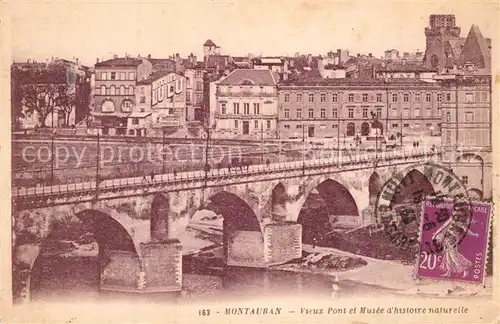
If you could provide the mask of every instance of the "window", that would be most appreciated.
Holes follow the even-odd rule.
[[[465,102],[470,103],[472,103],[474,100],[473,93],[466,93],[465,96]]]
[[[348,111],[348,117],[350,118],[354,118],[354,109],[350,108]]]
[[[415,102],[420,102],[420,93],[416,93],[414,96],[415,100]]]
[[[243,103],[244,110],[243,114],[247,115],[250,114],[250,107],[249,103]]]
[[[266,124],[267,129],[270,129],[271,127],[271,122],[272,121],[268,120],[267,119]]]
[[[473,112],[466,112],[465,115],[465,121],[468,122],[473,122],[474,120],[474,116]]]
[[[311,93],[309,95],[309,100],[307,101],[311,102],[314,102],[314,95],[315,94]]]
[[[446,93],[446,101],[449,101],[447,102],[451,101],[451,93]]]
[[[420,115],[420,109],[419,108],[415,108],[414,111],[414,117],[419,117]]]
[[[368,116],[368,110],[367,108],[363,108],[362,112],[362,116],[363,118],[367,118]]]
[[[403,117],[409,117],[409,109],[404,109],[403,112]]]
[[[308,114],[308,116],[310,119],[314,118],[314,110],[313,109],[309,109]]]
[[[480,92],[475,92],[475,102],[480,102],[481,101],[480,96]]]
[[[442,94],[440,93],[438,94],[437,95],[437,101],[440,102],[442,101]]]
[[[146,99],[146,97],[145,96],[141,96],[140,99],[140,103],[145,103]]]
[[[289,102],[290,100],[290,95],[289,94],[285,94],[284,96],[284,100],[285,102]]]
[[[221,114],[226,114],[226,103],[222,103],[221,106]]]
[[[392,128],[396,128],[399,127],[399,124],[395,123],[397,124],[392,124],[391,126]]]
[[[447,130],[449,131],[446,131],[446,135],[445,138],[446,144],[451,144],[451,131]]]
[[[377,118],[381,118],[382,116],[382,110],[381,108],[377,108],[376,113]]]
[[[196,87],[195,90],[198,91],[202,91],[203,89],[203,85],[201,81],[197,81],[196,83]]]
[[[235,114],[239,114],[239,103],[233,103],[233,113]]]
[[[135,80],[135,73],[133,72],[129,72],[129,80]]]
[[[115,95],[116,93],[116,89],[114,85],[113,84],[110,88],[110,95]]]
[[[238,120],[234,120],[234,128],[238,129]]]
[[[116,72],[111,72],[111,76],[110,79],[112,80],[116,80]]]
[[[101,72],[100,77],[101,75],[101,80],[107,80],[107,79],[106,76],[107,78],[107,73],[105,72]]]
[[[409,100],[409,94],[405,93],[403,96],[403,100],[404,102],[408,102]]]
[[[130,112],[132,108],[132,102],[128,100],[124,100],[122,103],[122,110],[128,112]]]
[[[368,102],[368,94],[364,93],[363,95],[362,93],[362,101],[364,102]]]
[[[398,95],[396,94],[392,94],[392,102],[397,102],[398,100]]]
[[[296,125],[296,129],[301,129],[302,127],[302,125],[298,124],[300,125]]]
[[[133,118],[132,120],[132,124],[137,125],[139,124],[139,118]]]
[[[120,80],[125,80],[126,78],[126,73],[124,72],[120,72]]]
[[[376,97],[376,101],[378,102],[382,102],[382,94],[377,94]]]
[[[337,95],[336,93],[332,95],[332,101],[334,102],[338,102],[338,93]]]
[[[297,109],[296,112],[296,117],[297,119],[301,119],[302,117],[302,111],[301,109]]]
[[[488,101],[488,92],[484,91],[483,93],[482,91],[482,101],[486,101],[484,102]]]
[[[126,86],[122,85],[120,87],[120,95],[125,95],[125,87]]]
[[[326,102],[326,94],[323,94],[323,92],[320,96],[320,101],[322,102]]]
[[[404,123],[403,126],[403,127],[408,128],[410,125],[408,123]]]
[[[297,94],[297,102],[302,102],[302,94]]]
[[[461,180],[463,185],[466,185],[464,186],[468,185],[468,176],[462,176],[462,179]]]
[[[173,108],[169,108],[168,110],[168,114],[171,115],[175,114],[174,113],[174,109]]]
[[[324,119],[326,118],[326,109],[321,109],[320,114],[321,118]]]
[[[290,113],[289,109],[285,109],[284,112],[284,118],[289,119],[290,117]]]
[[[428,128],[432,127],[432,123],[426,123],[426,128]]]
[[[130,85],[128,91],[129,89],[129,95],[134,95],[134,86]]]
[[[258,115],[259,113],[260,115],[260,104],[258,103],[254,103],[253,106],[254,110],[254,114]]]
[[[338,127],[337,123],[336,125],[335,123],[333,126],[332,124],[332,129],[337,129]]]
[[[354,94],[349,94],[348,97],[348,101],[350,102],[354,102]]]
[[[256,119],[254,122],[254,128],[257,129],[258,129],[259,125],[258,127],[258,122]]]
[[[446,120],[447,122],[451,122],[451,114],[452,113],[448,112],[446,114]]]
[[[100,94],[102,95],[106,95],[106,86],[104,85],[102,85],[100,90]]]
[[[426,93],[426,102],[431,102],[432,101],[432,97],[431,93]]]
[[[415,129],[419,129],[420,128],[420,124],[419,123],[415,123],[414,126]]]
[[[290,125],[284,125],[284,129],[290,129]]]

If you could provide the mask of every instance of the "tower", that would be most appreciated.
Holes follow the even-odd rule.
[[[451,53],[447,54],[445,50],[446,46],[448,45],[450,40],[460,40],[460,27],[455,26],[455,15],[430,15],[429,20],[429,27],[425,27],[426,43],[426,48],[424,64],[428,67],[436,68],[440,71],[444,68],[447,62],[447,55],[451,55]]]
[[[203,45],[204,52],[204,56],[205,58],[212,55],[216,55],[217,54],[216,51],[217,47],[215,43],[212,40],[208,39]]]

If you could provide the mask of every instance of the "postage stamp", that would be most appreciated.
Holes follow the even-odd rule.
[[[421,278],[427,278],[441,280],[455,280],[476,283],[483,283],[485,274],[485,266],[487,258],[488,241],[491,217],[491,205],[487,203],[472,202],[471,204],[461,203],[457,201],[438,201],[426,199],[423,204],[420,222],[420,230],[419,255],[417,263],[417,275]],[[462,218],[467,218],[470,213],[470,222],[464,222]]]

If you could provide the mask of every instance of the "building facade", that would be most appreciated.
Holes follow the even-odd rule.
[[[310,138],[338,138],[369,135],[374,124],[373,115],[380,123],[376,124],[382,133],[389,136],[401,134],[406,135],[426,133],[430,135],[439,135],[441,122],[440,101],[451,98],[443,98],[438,84],[425,82],[413,79],[400,79],[384,80],[376,79],[366,80],[344,79],[332,79],[321,81],[288,82],[278,86],[279,106],[279,134],[282,139],[309,137]]]
[[[443,103],[442,108],[443,113],[442,130],[442,145],[445,153],[443,157],[444,162],[448,163],[453,172],[459,176],[468,189],[470,197],[481,199],[492,199],[492,118],[491,75],[458,74],[460,75],[441,75],[440,77],[444,92],[451,97],[450,101]]]
[[[136,86],[138,81],[146,79],[152,73],[152,64],[147,60],[127,57],[119,59],[116,55],[114,58],[103,62],[97,62],[95,65],[95,106],[92,114],[94,127],[100,129],[103,134],[116,135],[127,135],[128,117],[134,110],[136,104],[135,95]]]
[[[145,113],[151,113],[151,121],[150,128],[155,129],[159,129],[167,127],[172,128],[180,128],[186,125],[187,116],[186,95],[186,77],[176,73],[170,72],[156,72],[146,79],[138,82],[138,90],[136,95],[137,105]]]
[[[262,138],[277,138],[277,111],[278,103],[276,81],[270,70],[242,69],[236,69],[226,77],[215,84],[215,101],[214,124],[216,133],[222,137],[255,139]]]

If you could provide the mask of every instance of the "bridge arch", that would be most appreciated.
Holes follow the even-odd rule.
[[[323,235],[331,231],[333,223],[337,221],[338,216],[345,217],[359,217],[359,212],[358,207],[354,198],[346,187],[338,181],[328,178],[321,180],[309,190],[304,193],[304,197],[299,205],[300,207],[297,218],[297,223],[302,224],[303,241],[310,244],[313,238],[322,239]],[[316,199],[313,198],[313,193],[316,193]]]
[[[422,172],[417,169],[409,170],[396,187],[392,196],[390,204],[391,208],[396,205],[401,204],[414,203],[414,198],[420,196],[424,197],[428,194],[434,193],[434,188],[430,181],[426,178]]]
[[[376,200],[382,188],[382,181],[380,175],[375,171],[370,175],[368,183],[369,195],[369,204],[372,205],[376,203]]]
[[[50,280],[50,277],[56,278],[62,271],[65,275],[69,270],[72,275],[79,275],[84,272],[86,272],[85,278],[92,277],[96,280],[95,284],[100,285],[102,272],[106,265],[110,262],[112,257],[105,251],[117,251],[120,253],[127,253],[134,256],[135,266],[139,267],[140,259],[138,245],[134,240],[126,225],[119,220],[104,212],[94,209],[84,209],[79,211],[74,216],[82,223],[84,236],[79,237],[86,241],[90,239],[84,234],[91,233],[98,246],[98,254],[91,256],[96,258],[83,260],[75,265],[74,261],[67,262],[65,258],[53,259],[54,255],[50,253],[50,244],[62,241],[57,237],[61,232],[60,223],[53,222],[49,234],[41,241],[39,252],[33,262],[28,280],[29,284],[27,295],[31,298],[39,293],[40,284],[45,281]],[[83,268],[76,272],[75,266]],[[50,271],[43,270],[48,266],[50,267]]]

